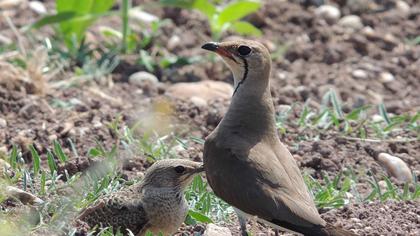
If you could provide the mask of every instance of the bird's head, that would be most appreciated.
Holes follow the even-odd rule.
[[[245,82],[250,77],[262,80],[268,80],[271,68],[271,58],[269,52],[265,46],[258,42],[249,40],[237,40],[233,41],[229,41],[218,43],[214,42],[210,42],[203,45],[202,48],[217,53],[229,67],[233,73],[235,82],[235,93],[240,84]]]
[[[190,183],[195,175],[205,170],[202,163],[181,159],[167,159],[158,161],[151,166],[146,172],[144,178],[144,183],[150,186],[158,188],[178,188],[184,190]]]

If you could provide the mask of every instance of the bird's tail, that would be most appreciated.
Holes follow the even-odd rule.
[[[322,235],[329,236],[357,236],[357,234],[351,232],[334,226],[328,223],[327,224],[326,226],[322,228],[322,230],[324,234]]]

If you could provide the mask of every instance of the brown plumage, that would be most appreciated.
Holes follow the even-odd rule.
[[[175,232],[185,219],[188,208],[183,192],[195,175],[203,170],[202,164],[188,160],[174,159],[158,161],[149,168],[145,174],[144,178],[141,182],[119,191],[99,200],[92,206],[83,211],[78,218],[87,223],[90,227],[99,226],[105,227],[112,226],[114,230],[120,229],[124,233],[128,228],[134,235],[143,236],[148,230],[157,235],[161,231],[165,236]]]
[[[269,81],[271,66],[271,59],[268,51],[262,44],[252,41],[242,40],[219,43],[209,43],[202,45],[204,49],[216,52],[222,57],[233,73],[235,91],[229,108],[225,116],[217,127],[206,139],[204,150],[204,165],[208,181],[215,194],[239,210],[240,215],[257,216],[259,221],[263,222],[277,229],[284,229],[306,235],[354,235],[351,233],[337,228],[325,222],[318,213],[312,198],[307,189],[295,160],[287,149],[280,141],[277,132],[274,117],[275,113],[271,95]]]

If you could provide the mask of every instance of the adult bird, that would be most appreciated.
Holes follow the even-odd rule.
[[[287,149],[280,141],[277,133],[275,121],[275,112],[270,91],[270,83],[271,59],[268,50],[258,42],[246,40],[237,40],[219,43],[212,42],[204,44],[202,48],[216,53],[221,56],[224,61],[232,71],[234,79],[234,92],[229,109],[217,127],[206,139],[204,149],[204,167],[208,181],[217,196],[236,208],[240,214],[240,222],[243,216],[250,217],[257,217],[257,220],[275,228],[299,233],[305,235],[333,235],[338,236],[355,235],[325,222],[320,216],[310,195],[295,160]],[[242,220],[241,226],[242,232],[246,235],[245,225]]]
[[[192,180],[193,176],[203,171],[203,167],[201,163],[179,159],[168,159],[159,161],[152,165],[146,172],[142,181],[127,188],[123,189],[97,201],[94,205],[88,208],[81,213],[78,219],[85,222],[91,227],[99,226],[106,227],[112,226],[114,230],[119,229],[126,234],[129,229],[134,235],[143,236],[148,230],[157,236],[160,233],[167,235],[173,234],[184,221],[188,210],[188,206],[184,196],[184,191],[187,186]]]

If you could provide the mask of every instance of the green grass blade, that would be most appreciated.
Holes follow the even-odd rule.
[[[196,143],[204,145],[205,141],[205,140],[199,137],[192,136],[191,135],[190,140]]]
[[[330,96],[331,102],[333,106],[335,113],[338,117],[338,118],[342,119],[344,118],[344,114],[342,110],[341,105],[338,98],[336,93],[335,91],[331,89],[330,92]]]
[[[40,193],[41,195],[45,195],[46,191],[46,175],[44,171],[41,171],[41,178],[40,189]]]
[[[360,107],[359,107],[353,110],[348,114],[345,117],[346,120],[357,120],[361,117],[363,113],[367,111],[371,106],[365,105]]]
[[[72,11],[68,11],[64,12],[61,12],[57,14],[53,15],[46,16],[37,21],[29,27],[31,28],[38,29],[44,26],[58,23],[70,20],[76,17],[76,13]]]
[[[50,171],[51,175],[52,174],[57,171],[57,166],[55,162],[54,157],[50,150],[48,150],[47,153],[47,160]]]
[[[40,163],[41,159],[38,153],[32,144],[29,146],[29,150],[30,149],[33,162],[33,172],[34,176],[37,176],[39,172],[40,168]]]
[[[68,138],[67,140],[70,145],[72,151],[74,156],[77,157],[79,157],[76,147],[74,143],[71,138]]]
[[[129,18],[128,14],[132,4],[131,0],[123,0],[122,3],[121,15],[122,19],[122,48],[123,52],[126,53],[128,52],[128,37],[130,33],[129,22]]]
[[[194,219],[202,223],[213,223],[213,222],[210,218],[203,214],[202,213],[191,210],[189,210],[188,213],[188,215],[192,217]]]
[[[216,7],[207,0],[195,0],[193,5],[192,6],[193,8],[198,10],[208,17],[209,21],[210,20],[216,15],[216,11],[217,11]]]
[[[18,151],[16,145],[13,145],[9,160],[9,162],[12,168],[13,169],[15,170],[17,166]]]
[[[173,7],[183,8],[188,9],[192,9],[196,0],[159,0],[159,3],[164,6]]]
[[[298,124],[300,127],[304,127],[306,122],[306,120],[310,112],[307,104],[305,102],[302,112],[300,114],[298,122]]]
[[[218,20],[219,25],[223,25],[223,24],[236,21],[252,13],[257,11],[260,7],[261,3],[257,1],[244,0],[246,1],[238,1],[228,4],[220,13]]]
[[[68,158],[66,154],[64,153],[60,144],[57,140],[55,140],[53,141],[54,149],[54,153],[61,162],[64,163],[68,161]]]
[[[384,104],[382,102],[379,106],[379,110],[380,114],[383,118],[385,122],[388,126],[391,124],[391,119],[389,117]]]
[[[262,36],[262,31],[250,23],[249,22],[241,21],[236,21],[238,22],[234,22],[230,27],[238,33],[242,35],[247,35],[258,36],[258,37]]]

